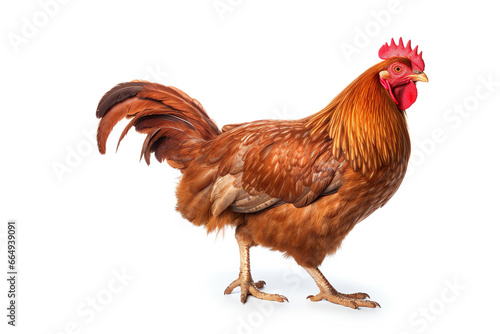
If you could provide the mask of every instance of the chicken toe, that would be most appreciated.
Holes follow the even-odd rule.
[[[370,308],[381,307],[377,302],[365,299],[360,299],[345,297],[347,295],[332,291],[325,292],[327,291],[321,291],[320,293],[314,296],[311,296],[306,297],[312,301],[319,301],[324,299],[333,303],[348,307],[355,309],[359,309],[361,307],[366,307]]]
[[[359,309],[361,307],[375,308],[380,306],[377,302],[369,300],[369,295],[365,293],[359,292],[350,294],[346,294],[340,293],[334,289],[328,281],[319,270],[318,268],[305,268],[306,270],[311,276],[314,279],[321,292],[314,296],[312,295],[306,297],[312,301],[319,301],[324,299],[336,304],[337,304],[355,309]]]
[[[281,302],[288,301],[287,297],[277,294],[273,294],[265,293],[259,290],[265,285],[264,281],[253,282],[252,278],[246,278],[240,275],[240,277],[234,281],[225,289],[224,294],[230,294],[235,287],[240,287],[241,291],[241,295],[240,299],[242,303],[246,302],[248,295],[251,295],[255,297],[260,299]]]

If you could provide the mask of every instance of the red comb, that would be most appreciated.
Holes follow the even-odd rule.
[[[387,43],[382,46],[379,51],[379,57],[382,59],[388,59],[394,57],[407,57],[411,62],[414,68],[420,71],[424,71],[425,66],[424,62],[422,58],[422,52],[417,55],[418,47],[417,45],[414,50],[411,47],[411,40],[409,40],[405,48],[402,38],[399,39],[399,44],[395,43],[394,39],[391,39],[391,43],[390,45]]]

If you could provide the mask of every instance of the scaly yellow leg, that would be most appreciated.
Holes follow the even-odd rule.
[[[259,290],[266,284],[264,281],[260,281],[254,282],[252,278],[250,270],[249,251],[250,246],[237,237],[240,253],[240,268],[239,277],[234,281],[225,289],[224,294],[230,294],[233,290],[235,288],[239,286],[241,290],[241,302],[245,303],[249,294],[260,299],[281,302],[288,301],[287,297],[277,294],[271,294],[265,293]]]

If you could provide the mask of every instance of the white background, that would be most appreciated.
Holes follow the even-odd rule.
[[[405,333],[484,332],[497,325],[499,229],[498,194],[500,75],[498,33],[498,12],[491,1],[476,1],[466,4],[401,0],[395,8],[387,1],[304,1],[220,0],[231,9],[221,14],[214,7],[214,1],[71,1],[45,10],[39,1],[2,2],[0,11],[2,60],[0,64],[2,117],[0,134],[1,178],[0,241],[2,272],[6,271],[5,231],[8,218],[19,221],[19,293],[18,328],[6,326],[7,284],[3,278],[0,285],[1,333],[155,333],[186,332],[218,333],[325,332],[348,333]],[[123,123],[115,129],[108,142],[108,154],[100,156],[93,139],[98,122],[94,111],[101,96],[117,83],[139,78],[175,86],[199,100],[218,125],[267,118],[300,118],[318,111],[359,74],[379,61],[378,50],[382,44],[400,36],[421,46],[430,83],[418,85],[419,97],[407,114],[413,144],[412,171],[390,203],[353,229],[336,255],[325,260],[321,269],[337,289],[344,292],[365,291],[383,308],[353,310],[326,302],[312,303],[304,297],[317,293],[317,286],[294,261],[263,248],[251,249],[253,278],[267,280],[265,292],[280,292],[288,297],[291,303],[277,304],[250,298],[244,306],[239,301],[239,288],[230,296],[222,295],[225,288],[238,274],[238,252],[232,229],[216,237],[186,222],[175,210],[174,190],[179,172],[155,161],[149,167],[138,159],[143,137],[131,131],[116,154],[114,150]],[[346,57],[341,46],[356,47],[356,53]],[[126,283],[114,280],[116,273],[126,271]],[[489,79],[497,84],[487,88],[482,82]],[[97,312],[87,303],[97,299]],[[38,25],[36,32],[25,27],[30,24]],[[368,30],[369,36],[363,39],[359,32]]]

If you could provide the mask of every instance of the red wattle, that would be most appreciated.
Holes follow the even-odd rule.
[[[406,84],[398,86],[393,89],[393,93],[395,97],[398,102],[398,108],[401,110],[405,110],[411,106],[415,102],[417,98],[417,89],[415,84],[412,80]]]

